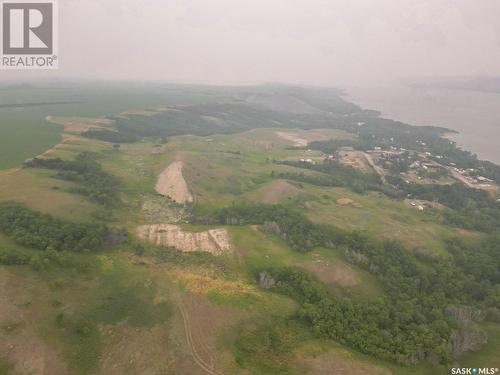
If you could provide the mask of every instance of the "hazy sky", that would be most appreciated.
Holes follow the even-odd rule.
[[[324,85],[379,84],[389,80],[409,77],[445,75],[500,75],[500,0],[98,0],[60,0],[60,69],[56,72],[43,72],[41,76],[59,78],[63,77],[163,80],[186,82],[236,84],[240,83],[273,82],[308,83]],[[22,79],[30,76],[27,72],[0,71],[0,78]]]

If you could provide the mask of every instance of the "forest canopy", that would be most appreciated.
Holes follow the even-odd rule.
[[[6,202],[8,203],[0,203],[0,232],[10,237],[19,244],[28,247],[41,250],[71,251],[78,252],[88,250],[98,250],[104,243],[105,237],[108,232],[108,228],[104,224],[81,223],[76,223],[55,218],[49,215],[43,214],[28,208],[20,204]]]

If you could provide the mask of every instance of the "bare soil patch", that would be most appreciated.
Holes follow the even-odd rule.
[[[164,170],[160,174],[156,184],[155,189],[159,194],[166,196],[178,203],[193,203],[193,197],[188,188],[188,186],[185,180],[182,172],[183,168],[183,161],[177,160],[172,163]]]
[[[156,145],[152,148],[151,153],[151,154],[156,155],[164,154],[166,153],[168,149],[166,146],[162,145]]]
[[[69,117],[47,116],[46,119],[49,122],[63,126],[65,131],[76,132],[81,132],[86,131],[92,128],[103,128],[112,126],[115,122],[113,120],[102,117],[95,118],[77,117]]]
[[[406,206],[407,206],[411,208],[422,210],[428,208],[432,208],[436,209],[443,208],[444,206],[438,202],[434,202],[425,200],[411,199],[406,198],[404,201]]]
[[[159,110],[153,110],[141,109],[138,109],[134,110],[130,110],[120,113],[119,117],[130,119],[130,116],[142,116],[147,117],[152,116],[159,113],[161,111]]]
[[[215,305],[209,302],[203,295],[189,293],[180,298],[179,308],[182,309],[183,317],[186,329],[185,332],[189,348],[196,363],[207,373],[213,375],[218,375],[222,374],[222,368],[224,363],[231,361],[232,357],[231,353],[223,352],[217,345],[217,339],[224,330],[236,323],[246,314],[243,311]]]
[[[106,345],[103,356],[100,362],[98,374],[107,375],[138,374],[157,374],[170,373],[174,370],[173,365],[174,359],[171,354],[171,348],[169,347],[168,332],[163,325],[157,326],[150,328],[136,328],[130,327],[125,324],[121,324],[116,326],[107,326],[103,328],[110,342]]]
[[[279,136],[281,138],[292,143],[294,146],[301,147],[307,146],[308,142],[307,139],[306,139],[302,137],[298,135],[300,134],[289,132],[284,132],[278,131],[274,133]]]
[[[283,180],[276,180],[266,185],[257,191],[256,192],[259,198],[259,201],[264,202],[262,203],[276,204],[280,202],[289,197],[294,197],[298,194],[299,190],[298,188]]]
[[[13,364],[14,373],[22,375],[64,375],[69,373],[60,353],[42,340],[37,333],[36,325],[46,318],[44,310],[36,307],[43,303],[45,296],[26,279],[1,271],[0,276],[0,357]],[[29,292],[33,288],[37,289]]]
[[[133,109],[125,111],[119,114],[117,117],[126,119],[130,119],[131,116],[141,116],[148,117],[162,112],[175,111],[182,111],[180,110],[172,107],[164,106],[159,106],[154,108],[146,109]]]
[[[204,251],[209,252],[215,255],[222,255],[231,252],[231,245],[228,231],[224,228],[212,229],[200,232],[186,232],[179,226],[171,224],[153,224],[151,225],[144,225],[137,228],[137,232],[140,238],[147,240],[157,245],[168,247],[174,247],[179,250],[184,252],[199,251]]]
[[[350,166],[361,171],[365,172],[369,171],[369,166],[366,158],[363,152],[359,151],[342,149],[338,152],[341,162],[345,165]]]
[[[82,137],[77,136],[68,134],[62,134],[62,140],[57,144],[36,157],[49,157],[51,156],[66,145],[68,144],[75,143],[82,140]]]
[[[222,127],[228,127],[230,124],[228,122],[221,118],[213,116],[204,115],[200,116],[207,121],[211,122],[212,123],[217,126]]]
[[[415,170],[411,170],[403,174],[402,177],[404,179],[417,184],[426,185],[430,184],[445,185],[450,185],[456,183],[456,179],[448,176],[437,179],[422,177],[417,174]],[[473,187],[467,184],[469,187]],[[464,179],[465,181],[470,182]]]
[[[362,205],[359,203],[349,198],[341,198],[336,200],[336,203],[340,205],[345,206],[350,205],[357,208],[362,208]]]
[[[378,173],[384,183],[386,183],[385,174],[385,170],[381,167],[375,164],[375,163],[371,155],[367,153],[363,153],[364,156],[369,165]]]
[[[14,365],[15,374],[24,375],[65,375],[70,373],[62,360],[61,361],[60,355],[39,338],[35,336],[34,332],[27,330],[11,335],[6,335],[0,334],[0,357],[4,358],[10,363]]]
[[[297,129],[294,131],[275,131],[274,133],[279,137],[284,140],[291,142],[294,146],[301,147],[305,147],[309,143],[313,141],[326,140],[333,139],[331,138],[335,137],[329,129],[311,129],[309,130]]]
[[[337,261],[333,262],[322,257],[317,257],[317,259],[300,262],[298,265],[317,276],[322,282],[329,284],[337,284],[346,287],[352,287],[359,284],[359,278],[355,270],[349,265],[341,261]]]
[[[14,174],[22,169],[18,167],[17,168],[13,168],[5,170],[0,171],[0,176],[5,176],[9,175]]]
[[[274,147],[274,143],[270,141],[262,140],[256,140],[253,142],[253,146],[254,146],[257,148],[265,150],[265,151],[269,151],[273,149]]]

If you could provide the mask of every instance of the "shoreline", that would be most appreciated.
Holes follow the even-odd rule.
[[[500,166],[500,108],[497,104],[500,100],[500,94],[445,89],[423,88],[418,88],[395,84],[390,86],[370,88],[354,87],[348,87],[345,91],[344,99],[365,109],[375,108],[379,113],[381,117],[398,121],[414,126],[430,126],[447,128],[457,133],[444,132],[442,136],[456,143],[457,147],[475,154],[479,160],[491,162]]]

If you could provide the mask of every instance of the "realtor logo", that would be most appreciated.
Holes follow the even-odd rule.
[[[1,68],[6,69],[57,69],[57,19],[56,4],[54,0],[1,0],[1,19],[2,45]]]

